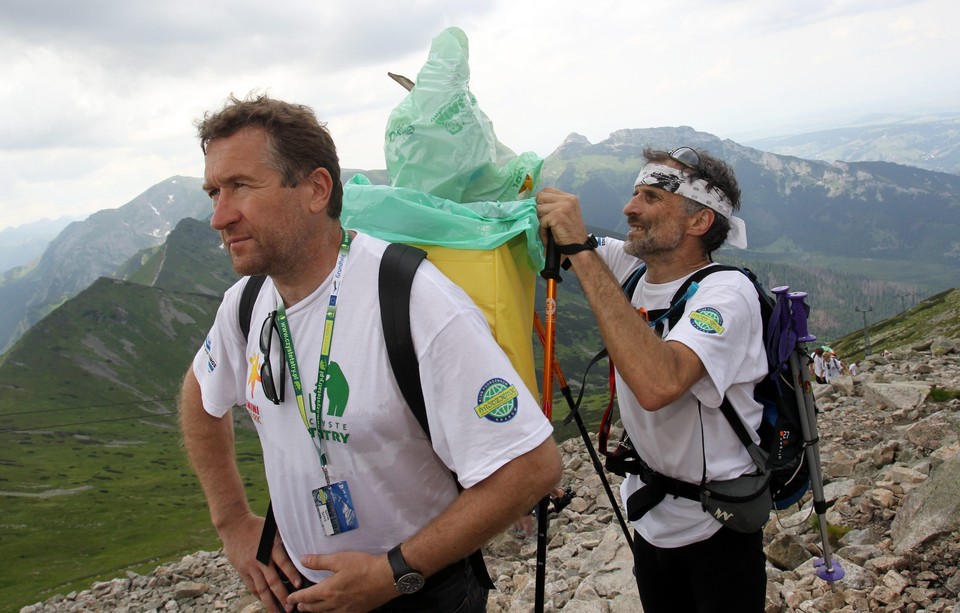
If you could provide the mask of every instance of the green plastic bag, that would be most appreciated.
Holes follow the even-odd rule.
[[[416,84],[404,100],[394,108],[388,120],[384,150],[389,181],[392,186],[415,189],[454,202],[465,203],[513,201],[518,199],[527,177],[531,178],[530,189],[537,185],[543,160],[530,151],[519,156],[497,140],[492,123],[479,107],[469,88],[468,42],[465,33],[458,28],[448,28],[433,39],[427,60],[417,76]]]
[[[527,260],[533,271],[543,270],[544,261],[534,198],[504,202],[474,202],[462,204],[413,189],[372,184],[365,176],[357,174],[345,184],[341,219],[344,227],[358,229],[386,241],[464,249],[493,250],[519,234],[525,234]]]

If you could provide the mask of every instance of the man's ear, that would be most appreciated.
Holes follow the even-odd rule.
[[[714,222],[716,213],[710,208],[704,207],[689,217],[688,230],[693,236],[701,236],[708,231]]]
[[[318,213],[324,211],[328,205],[332,192],[333,180],[328,170],[321,167],[314,170],[307,178],[311,190],[310,211]]]

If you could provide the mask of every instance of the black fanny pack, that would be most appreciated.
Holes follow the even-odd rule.
[[[769,488],[770,472],[751,475],[744,475],[732,480],[707,482],[701,486],[699,499],[705,511],[722,524],[737,532],[752,533],[762,528],[768,520],[773,506],[772,496]]]
[[[637,521],[668,495],[700,502],[703,510],[725,526],[737,532],[751,533],[763,528],[773,507],[769,484],[771,474],[767,471],[738,477],[732,480],[703,482],[699,484],[688,483],[656,472],[646,464],[625,437],[612,455],[607,457],[607,468],[613,472],[617,470],[638,475],[645,485],[630,495],[626,501],[627,514],[630,521]]]

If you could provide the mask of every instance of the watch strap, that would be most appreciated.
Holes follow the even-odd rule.
[[[572,255],[587,250],[595,250],[599,244],[596,238],[593,234],[590,234],[585,242],[580,244],[558,245],[557,246],[558,251],[563,255]]]
[[[401,544],[399,544],[387,552],[387,558],[390,565],[397,591],[403,594],[414,593],[423,587],[425,579],[421,573],[411,568],[403,557],[401,550]]]

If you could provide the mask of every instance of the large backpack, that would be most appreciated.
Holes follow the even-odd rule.
[[[747,429],[726,397],[719,408],[760,470],[770,474],[769,486],[774,508],[783,509],[799,501],[809,488],[809,471],[804,458],[805,447],[812,442],[803,440],[796,386],[802,384],[793,380],[786,362],[793,347],[789,347],[786,355],[781,347],[781,323],[776,301],[765,289],[751,270],[733,266],[717,264],[698,270],[686,280],[672,297],[669,308],[646,313],[652,327],[666,320],[673,329],[684,312],[684,304],[695,292],[700,282],[709,275],[721,271],[737,271],[747,276],[757,291],[763,325],[764,343],[769,372],[756,386],[754,396],[763,406],[763,418],[758,432],[760,445],[753,443]],[[650,470],[636,452],[625,433],[618,446],[612,453],[607,448],[611,417],[611,402],[601,421],[599,441],[601,453],[605,455],[607,469],[621,476],[629,473],[650,475]],[[682,497],[698,499],[696,486],[654,473],[658,477],[671,484]],[[642,265],[622,286],[630,298],[646,268]]]
[[[419,371],[419,365],[410,330],[410,298],[412,283],[417,269],[426,255],[426,251],[401,243],[391,243],[387,247],[381,260],[378,279],[380,313],[387,353],[398,386],[411,411],[430,440],[430,433]],[[249,333],[253,307],[264,281],[265,276],[253,276],[248,279],[242,291],[238,311],[238,321],[245,339]],[[271,550],[277,529],[271,503],[268,509],[256,559],[265,565],[269,563]],[[481,551],[477,549],[469,558],[473,570],[481,584],[487,589],[494,589],[494,585],[488,573]],[[458,490],[462,490],[456,475],[452,474]]]

